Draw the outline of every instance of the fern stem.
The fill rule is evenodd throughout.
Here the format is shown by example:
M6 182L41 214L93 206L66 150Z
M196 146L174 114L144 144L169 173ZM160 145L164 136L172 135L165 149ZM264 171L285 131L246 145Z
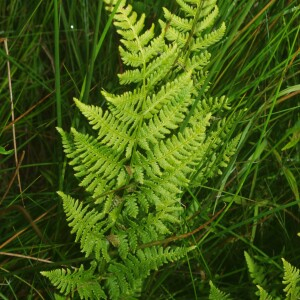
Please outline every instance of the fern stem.
M138 248L141 249L164 244L168 244L168 243L183 239L185 239L193 235L201 230L205 228L215 220L224 210L226 206L226 203L225 206L220 210L209 220L197 228L190 232L184 234L178 235L173 236L166 239L152 242L140 245Z

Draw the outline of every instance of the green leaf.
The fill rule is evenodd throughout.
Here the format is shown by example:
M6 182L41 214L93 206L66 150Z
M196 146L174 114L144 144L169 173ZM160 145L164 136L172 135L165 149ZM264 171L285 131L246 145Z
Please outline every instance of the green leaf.
M13 153L14 152L13 148L12 150L5 150L5 148L0 146L0 154L4 155L8 155Z

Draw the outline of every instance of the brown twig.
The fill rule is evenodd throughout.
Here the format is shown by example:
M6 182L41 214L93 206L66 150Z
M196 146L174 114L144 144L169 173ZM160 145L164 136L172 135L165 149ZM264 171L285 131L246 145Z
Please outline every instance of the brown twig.
M51 241L47 240L45 241L45 237L42 235L40 230L36 224L39 221L45 217L51 211L58 206L56 205L52 206L50 209L35 219L33 221L29 213L23 207L19 205L14 205L18 207L19 208L10 208L10 207L3 209L0 210L0 216L7 213L8 212L15 209L21 211L24 216L29 221L30 225L15 234L7 240L4 243L0 244L0 249L4 248L6 246L18 237L24 232L30 228L30 226L34 229L36 233L44 242L48 242L51 245Z
M15 253L4 252L0 252L0 255L3 255L12 257L16 257L28 259L38 261L38 262L53 263L52 261L44 259L34 257L26 255L23 255Z
M21 115L19 117L15 118L15 120L4 127L4 131L8 129L21 119L25 117L27 115L34 109L43 102L47 99L53 94L54 94L55 91L52 91L52 92L48 94L41 99L35 104L32 106L26 111Z
M38 236L44 241L43 235L38 227L32 219L30 215L25 208L19 205L12 205L6 208L1 208L0 211L0 216L6 214L11 211L13 210L17 210L18 211L25 217L32 227Z

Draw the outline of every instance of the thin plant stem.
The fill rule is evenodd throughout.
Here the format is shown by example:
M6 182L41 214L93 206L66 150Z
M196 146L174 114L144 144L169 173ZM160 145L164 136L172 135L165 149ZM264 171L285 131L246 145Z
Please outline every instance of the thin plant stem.
M83 90L83 94L82 101L86 104L87 100L89 93L93 74L94 68L94 64L97 54L97 47L98 33L100 25L101 14L103 3L103 1L99 1L98 6L96 22L94 34L93 45L92 54L92 58L88 68L87 73L86 80L84 81Z
M98 36L96 32L95 34L93 44L92 56L89 71L85 77L84 80L81 91L80 98L84 103L86 102L90 87L93 73L94 64L97 56L101 48L108 31L109 28L112 22L114 16L121 2L121 0L119 0L114 7L113 11L110 15L108 20L97 44L96 43ZM96 22L96 28L99 28L99 22L101 14L102 6L102 1L100 1L98 8L98 12L97 14L99 17Z
M60 73L60 59L59 42L60 44L59 35L59 20L58 1L54 0L54 41L55 51L54 55L55 71L55 86L56 94L55 92L56 98L56 109L57 125L58 127L62 127L62 109L61 96ZM62 189L63 181L62 172L61 174L62 167L61 169L62 163L62 148L59 146L58 152L59 172L59 178L58 183L60 191Z
M14 106L12 89L11 74L10 62L8 58L7 60L7 65L8 79L9 91L11 107L12 128L13 139L14 153L16 168L16 175L18 180L18 184L21 197L23 206L25 207L22 190L21 180L19 170L18 153L17 149L16 136L15 127L15 123ZM3 39L3 40L6 53L7 56L9 56L9 52L8 48L7 39ZM3 198L1 201L2 202Z

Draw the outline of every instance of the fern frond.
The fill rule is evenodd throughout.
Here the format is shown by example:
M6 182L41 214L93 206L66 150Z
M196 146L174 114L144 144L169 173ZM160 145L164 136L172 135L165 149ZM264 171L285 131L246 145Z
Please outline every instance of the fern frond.
M168 83L160 89L157 93L146 99L144 105L143 109L142 114L144 118L149 119L155 115L162 111L166 115L168 112L168 110L173 110L174 105L177 109L178 103L184 107L180 112L186 112L186 108L189 103L190 105L190 99L189 95L192 87L191 73L187 73L177 77L175 80ZM177 124L181 121L175 119L171 124ZM173 126L172 129L178 128ZM188 99L184 99L185 96Z
M194 24L194 18L186 19L188 18L182 18L176 15L171 13L168 9L164 8L163 7L164 15L164 16L167 21L169 26L172 26L173 33L171 34L174 36L176 31L181 33L185 32L189 32L193 28ZM204 14L200 14L201 17L205 17L202 21L198 23L195 29L195 35L200 36L201 33L206 29L212 26L219 12L218 7L214 6L212 10L208 15ZM210 7L209 9L208 7L206 11L210 11Z
M163 50L164 46L165 46L164 37L162 34L157 38L152 40L149 46L143 47L143 44L147 43L149 38L152 38L150 31L145 33L146 36L140 38L139 43L136 41L129 41L133 44L138 44L138 46L144 48L142 53L139 48L134 52L135 47L129 48L130 44L126 41L122 42L127 45L128 51L121 47L119 47L119 51L123 62L127 65L133 67L143 67L145 63L147 63L154 57ZM152 31L154 30L154 26L152 26Z
M199 55L186 59L187 58L179 57L178 60L178 66L188 72L190 71L194 71L193 72L194 77L198 76L199 78L200 72L198 71L202 71L205 66L207 66L210 60L211 55L210 54L208 51L204 50L203 52L199 53Z
M164 8L164 16L168 23L168 29L166 33L166 37L169 41L178 43L180 48L186 47L186 43L190 42L189 50L193 52L198 52L203 49L205 49L220 40L224 35L226 27L224 23L216 30L202 36L203 31L212 26L218 14L218 8L215 0L211 1L194 1L192 2L184 0L178 0L177 2L180 6L185 16L182 18L173 14L168 10ZM162 28L166 28L166 23L162 21L160 23ZM194 30L194 37L190 36L190 30Z
M102 110L100 107L90 106L85 104L81 102L74 98L75 103L82 113L88 120L94 130L98 130L98 140L122 154L126 148L127 157L131 156L131 151L133 146L135 142L135 138L130 134L131 123L123 124L119 121L113 117L113 115L106 112L102 115ZM114 155L118 158L118 155Z
M204 30L208 29L208 28L212 27L219 13L219 10L217 6L215 5L211 11L210 11L211 7L207 8L206 9L211 12L210 13L206 15L206 14L202 15L206 17L200 22L199 23L196 28L195 33L196 36L200 36Z
M202 100L198 102L198 106L197 109L203 113L207 113L209 112L216 113L217 111L225 109L225 110L229 110L230 108L228 105L228 98L224 96L220 97L210 97L207 99L202 99Z
M96 278L94 274L95 269L97 264L92 261L91 266L87 271L84 268L82 264L79 269L72 271L69 269L59 269L48 271L41 272L41 274L49 279L53 285L59 289L62 294L67 295L71 294L73 299L74 291L78 292L80 299L108 299L105 293Z
M163 7L164 16L168 23L168 25L169 25L177 29L178 31L183 32L188 32L192 29L194 22L194 21L195 20L191 19L182 18L178 16L171 13L168 9Z
M147 95L145 91L137 87L133 92L125 92L120 95L116 95L109 93L105 91L102 91L102 94L108 102L109 107L112 114L115 118L122 122L129 123L138 123L141 118L139 111L139 106L138 104L140 100L146 98Z
M198 0L191 0L191 4L192 3L196 4L201 5L200 17L205 17L209 15L210 13L214 8L216 6L217 0L210 0L200 1L200 4ZM187 0L187 2L190 2L190 0Z
M147 65L147 69L144 65L142 69L127 70L123 73L118 75L120 83L123 85L133 83L138 83L142 82L146 80L146 84L150 91L152 87L165 77L173 65L178 54L177 44L173 45L174 46L165 47L163 53L159 56L154 59Z
M198 38L196 39L191 47L191 51L198 51L203 49L207 49L207 48L221 40L222 37L224 36L226 28L224 21L218 29L217 29L208 34L205 34L204 37Z
M186 15L190 17L194 17L195 16L197 11L197 7L196 7L192 5L187 4L192 2L184 0L176 0L176 1L179 5L182 11L184 11ZM196 3L194 2L194 4L198 4ZM198 3L200 2L198 1L197 1Z
M257 285L258 291L257 295L259 296L259 300L272 300L273 298L272 296L267 293L268 292L264 290L261 286Z
M114 23L115 27L119 28L117 31L124 39L129 40L133 40L137 39L144 28L145 20L145 14L142 14L140 18L137 21L137 13L133 10L131 5L128 5L124 7L120 7L114 17Z
M231 157L233 156L236 151L237 146L240 140L241 135L237 135L237 136L228 142L225 147L223 145L223 147L220 151L221 155L219 154L218 156L214 155L211 157L211 161L205 166L205 168L207 172L207 179L216 176L216 174L220 175L223 174L222 169L227 167ZM216 140L214 145L210 145L210 147L218 146L218 142L223 142Z
M107 240L104 235L107 231L112 225L107 220L103 220L105 215L99 213L94 209L90 209L89 206L83 206L83 204L69 196L61 192L58 192L63 201L63 205L67 218L70 227L72 228L71 233L76 233L76 237L75 242L80 242L80 246L86 257L87 257L93 252L97 260L100 260L102 256L106 261L110 261L110 257L108 253L108 244Z
M262 287L266 286L267 284L266 276L266 272L264 268L256 264L254 260L251 257L245 250L244 253L244 254L249 272L252 279L253 284L258 285ZM259 295L260 292L256 292L256 295Z
M229 294L227 294L224 292L220 290L216 287L215 286L212 281L209 281L210 288L209 299L210 300L229 300L231 299Z
M183 169L194 162L190 159L197 150L203 141L205 137L204 133L209 122L210 115L207 115L204 119L192 128L187 127L182 134L180 133L176 136L172 136L168 139L163 142L163 141L153 147L153 150L147 151L146 150L147 158L140 154L140 159L145 165L146 163L151 167L146 170L149 176L155 178L156 176L161 174L161 169L162 169L168 172L176 170L182 170L187 173L192 169Z
M152 40L154 37L154 28L155 28L154 24L152 24L150 29L146 30L144 33L140 35L138 40L134 39L135 40L131 40L121 39L120 41L125 47L128 51L131 51L131 53L138 53L144 47L148 45L151 40L151 43L154 43L159 42L157 43L161 45L161 40L160 36Z
M156 270L162 265L166 263L175 261L182 257L186 255L187 251L191 251L193 249L178 248L173 250L168 247L164 249L165 248L159 247L152 247L141 250L141 249L137 251L136 255L129 254L125 261L122 263L114 263L110 264L109 268L109 272L118 276L114 277L110 277L107 283L110 290L114 292L112 295L112 299L118 299L119 296L128 294L130 290L135 290L140 287L141 281L148 276L151 270Z
M286 299L299 299L300 297L300 270L297 268L293 266L283 258L282 257L284 272L283 281L282 281L285 286L284 290L286 294Z
M151 99L149 98L144 112L145 118L150 120L143 124L140 131L139 141L139 145L146 150L149 150L149 141L153 145L157 144L159 140L165 138L166 135L171 133L171 130L176 129L183 120L188 107L190 104L190 95L192 87L192 81L189 75L184 75L169 83Z
M65 152L81 185L88 194L88 201L80 201L59 192L71 231L76 235L75 241L79 243L82 252L93 260L99 274L97 278L103 280L103 290L94 275L95 268L85 271L82 267L74 272L61 270L54 270L51 280L65 294L78 290L80 297L92 298L92 294L99 290L98 297L113 299L134 297L141 291L143 280L154 270L166 263L178 260L193 248L186 249L173 245L164 249L162 245L183 219L181 198L192 177L199 170L196 180L205 180L214 173L227 165L230 157L234 154L238 139L228 141L231 130L230 124L223 120L215 124L215 115L227 107L227 97L214 98L198 93L207 78L207 67L210 61L210 55L206 48L218 41L224 35L225 25L212 32L207 31L213 25L218 11L215 0L177 0L183 14L177 16L164 8L165 21L159 20L161 27L158 36L153 23L149 28L145 28L145 14L139 16L125 0L104 0L107 11L114 12L113 22L121 38L120 57L125 67L124 73L118 75L120 84L127 85L127 91L117 95L102 90L102 94L108 102L108 109L104 111L99 107L85 104L74 98L75 104L88 121L97 136L83 134L72 128L70 133L57 129L61 135ZM93 281L90 294L79 288L81 278ZM214 154L221 147L224 148L219 157ZM226 147L221 144L225 139L228 143ZM191 106L194 110L187 114Z

